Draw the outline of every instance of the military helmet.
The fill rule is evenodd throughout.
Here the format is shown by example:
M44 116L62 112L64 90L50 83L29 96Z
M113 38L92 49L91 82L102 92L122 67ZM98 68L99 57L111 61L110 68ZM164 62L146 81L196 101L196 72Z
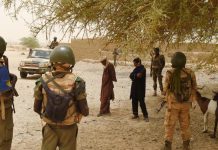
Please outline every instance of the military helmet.
M72 65L73 67L75 64L75 57L71 48L67 46L59 46L55 47L53 51L51 53L50 58L50 62L53 63L67 63Z
M184 53L180 52L175 52L172 57L171 62L173 68L181 68L185 67L186 61L186 57Z
M4 53L5 49L6 51L6 46L7 44L4 39L0 36L0 53Z

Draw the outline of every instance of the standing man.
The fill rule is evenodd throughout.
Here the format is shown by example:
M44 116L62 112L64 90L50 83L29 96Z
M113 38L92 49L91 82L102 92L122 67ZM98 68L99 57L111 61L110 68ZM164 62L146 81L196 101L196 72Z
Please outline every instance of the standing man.
M118 48L114 48L113 55L114 62L114 66L117 66L117 56L119 55L118 50Z
M168 70L166 73L166 75L164 87L164 94L166 97L167 108L166 110L164 126L165 124L165 141L164 150L172 150L171 146L176 123L178 120L180 124L181 135L183 140L183 149L185 150L189 150L190 141L191 135L189 127L190 125L190 109L193 101L196 106L196 89L197 87L195 75L193 71L191 69L185 68L186 60L186 56L181 52L176 52L172 57L171 61L172 65L172 69Z
M153 51L152 57L150 71L150 76L153 77L153 84L154 92L153 96L157 96L157 79L158 79L160 91L161 91L161 94L163 94L163 90L162 77L163 77L162 75L162 71L165 65L165 60L164 55L160 55L160 49L158 48L154 48Z
M18 95L14 88L17 80L17 77L14 75L9 73L8 59L4 54L4 53L6 50L6 46L7 44L4 39L0 36L0 150L10 150L11 148L12 141L13 135L13 125L14 127L13 120L13 113L14 109L13 104L13 96L18 96Z
M101 61L101 62L104 67L104 69L102 79L101 93L100 98L101 103L100 110L99 114L97 116L99 117L106 114L110 114L110 100L114 100L114 94L113 87L114 89L113 81L116 82L117 82L115 70L114 65L108 61L106 57L104 57Z
M130 97L131 100L132 98L132 107L133 115L132 119L137 119L139 118L138 113L138 103L139 101L140 105L145 121L147 122L149 121L148 116L148 115L145 102L145 98L146 82L146 70L142 64L141 63L141 59L139 58L135 58L133 61L135 68L131 74L130 73L130 78L132 81Z
M49 48L54 49L55 47L59 45L59 43L57 41L57 37L54 37L54 39L50 45Z
M72 69L75 64L75 58L73 52L71 48L66 46L57 46L51 54L50 57L50 62L52 63L52 67L53 71L47 73L40 78L36 83L34 90L34 95L35 99L34 104L34 111L38 113L42 119L46 124L42 129L43 135L41 150L56 150L57 146L61 150L76 150L76 140L78 131L77 122L78 124L83 116L87 116L89 113L89 109L87 104L85 86L85 81L73 73L72 74Z

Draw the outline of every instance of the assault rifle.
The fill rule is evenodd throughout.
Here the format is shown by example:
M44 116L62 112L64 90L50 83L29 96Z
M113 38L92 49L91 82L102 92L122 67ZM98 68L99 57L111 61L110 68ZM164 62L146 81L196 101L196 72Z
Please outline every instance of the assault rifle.
M156 112L159 113L164 106L166 102L167 101L162 100L162 101L160 105L157 109Z
M16 89L15 90L15 86L17 81L17 76L11 73L10 73L9 69L9 65L7 56L3 55L4 64L5 64L8 69L9 73L10 79L12 86L13 95L17 97L18 95L19 97L19 95ZM15 113L14 98L12 98L12 105L14 113Z

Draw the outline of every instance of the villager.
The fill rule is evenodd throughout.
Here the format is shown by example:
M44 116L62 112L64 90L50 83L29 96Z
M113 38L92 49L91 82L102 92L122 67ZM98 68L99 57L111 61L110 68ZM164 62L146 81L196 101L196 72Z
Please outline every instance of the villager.
M101 87L100 102L101 102L100 111L98 115L97 115L98 117L103 115L110 114L110 100L114 100L115 98L114 93L114 89L113 91L114 86L113 82L117 82L115 69L113 64L108 61L107 57L105 57L100 61L104 67L104 69L102 79L102 83Z
M132 107L133 115L132 119L136 119L139 118L138 111L138 103L139 101L140 105L144 118L144 119L147 123L149 121L148 117L148 113L146 107L145 100L146 82L146 71L145 67L141 64L141 59L139 58L135 58L133 61L135 67L131 74L130 73L130 78L132 81L130 96L130 99L132 99Z

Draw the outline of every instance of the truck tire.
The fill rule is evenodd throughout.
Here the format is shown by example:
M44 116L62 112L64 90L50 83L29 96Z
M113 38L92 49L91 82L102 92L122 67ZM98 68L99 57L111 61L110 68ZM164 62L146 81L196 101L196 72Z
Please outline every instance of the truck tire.
M22 78L26 78L27 77L27 73L25 72L20 72L20 77Z

